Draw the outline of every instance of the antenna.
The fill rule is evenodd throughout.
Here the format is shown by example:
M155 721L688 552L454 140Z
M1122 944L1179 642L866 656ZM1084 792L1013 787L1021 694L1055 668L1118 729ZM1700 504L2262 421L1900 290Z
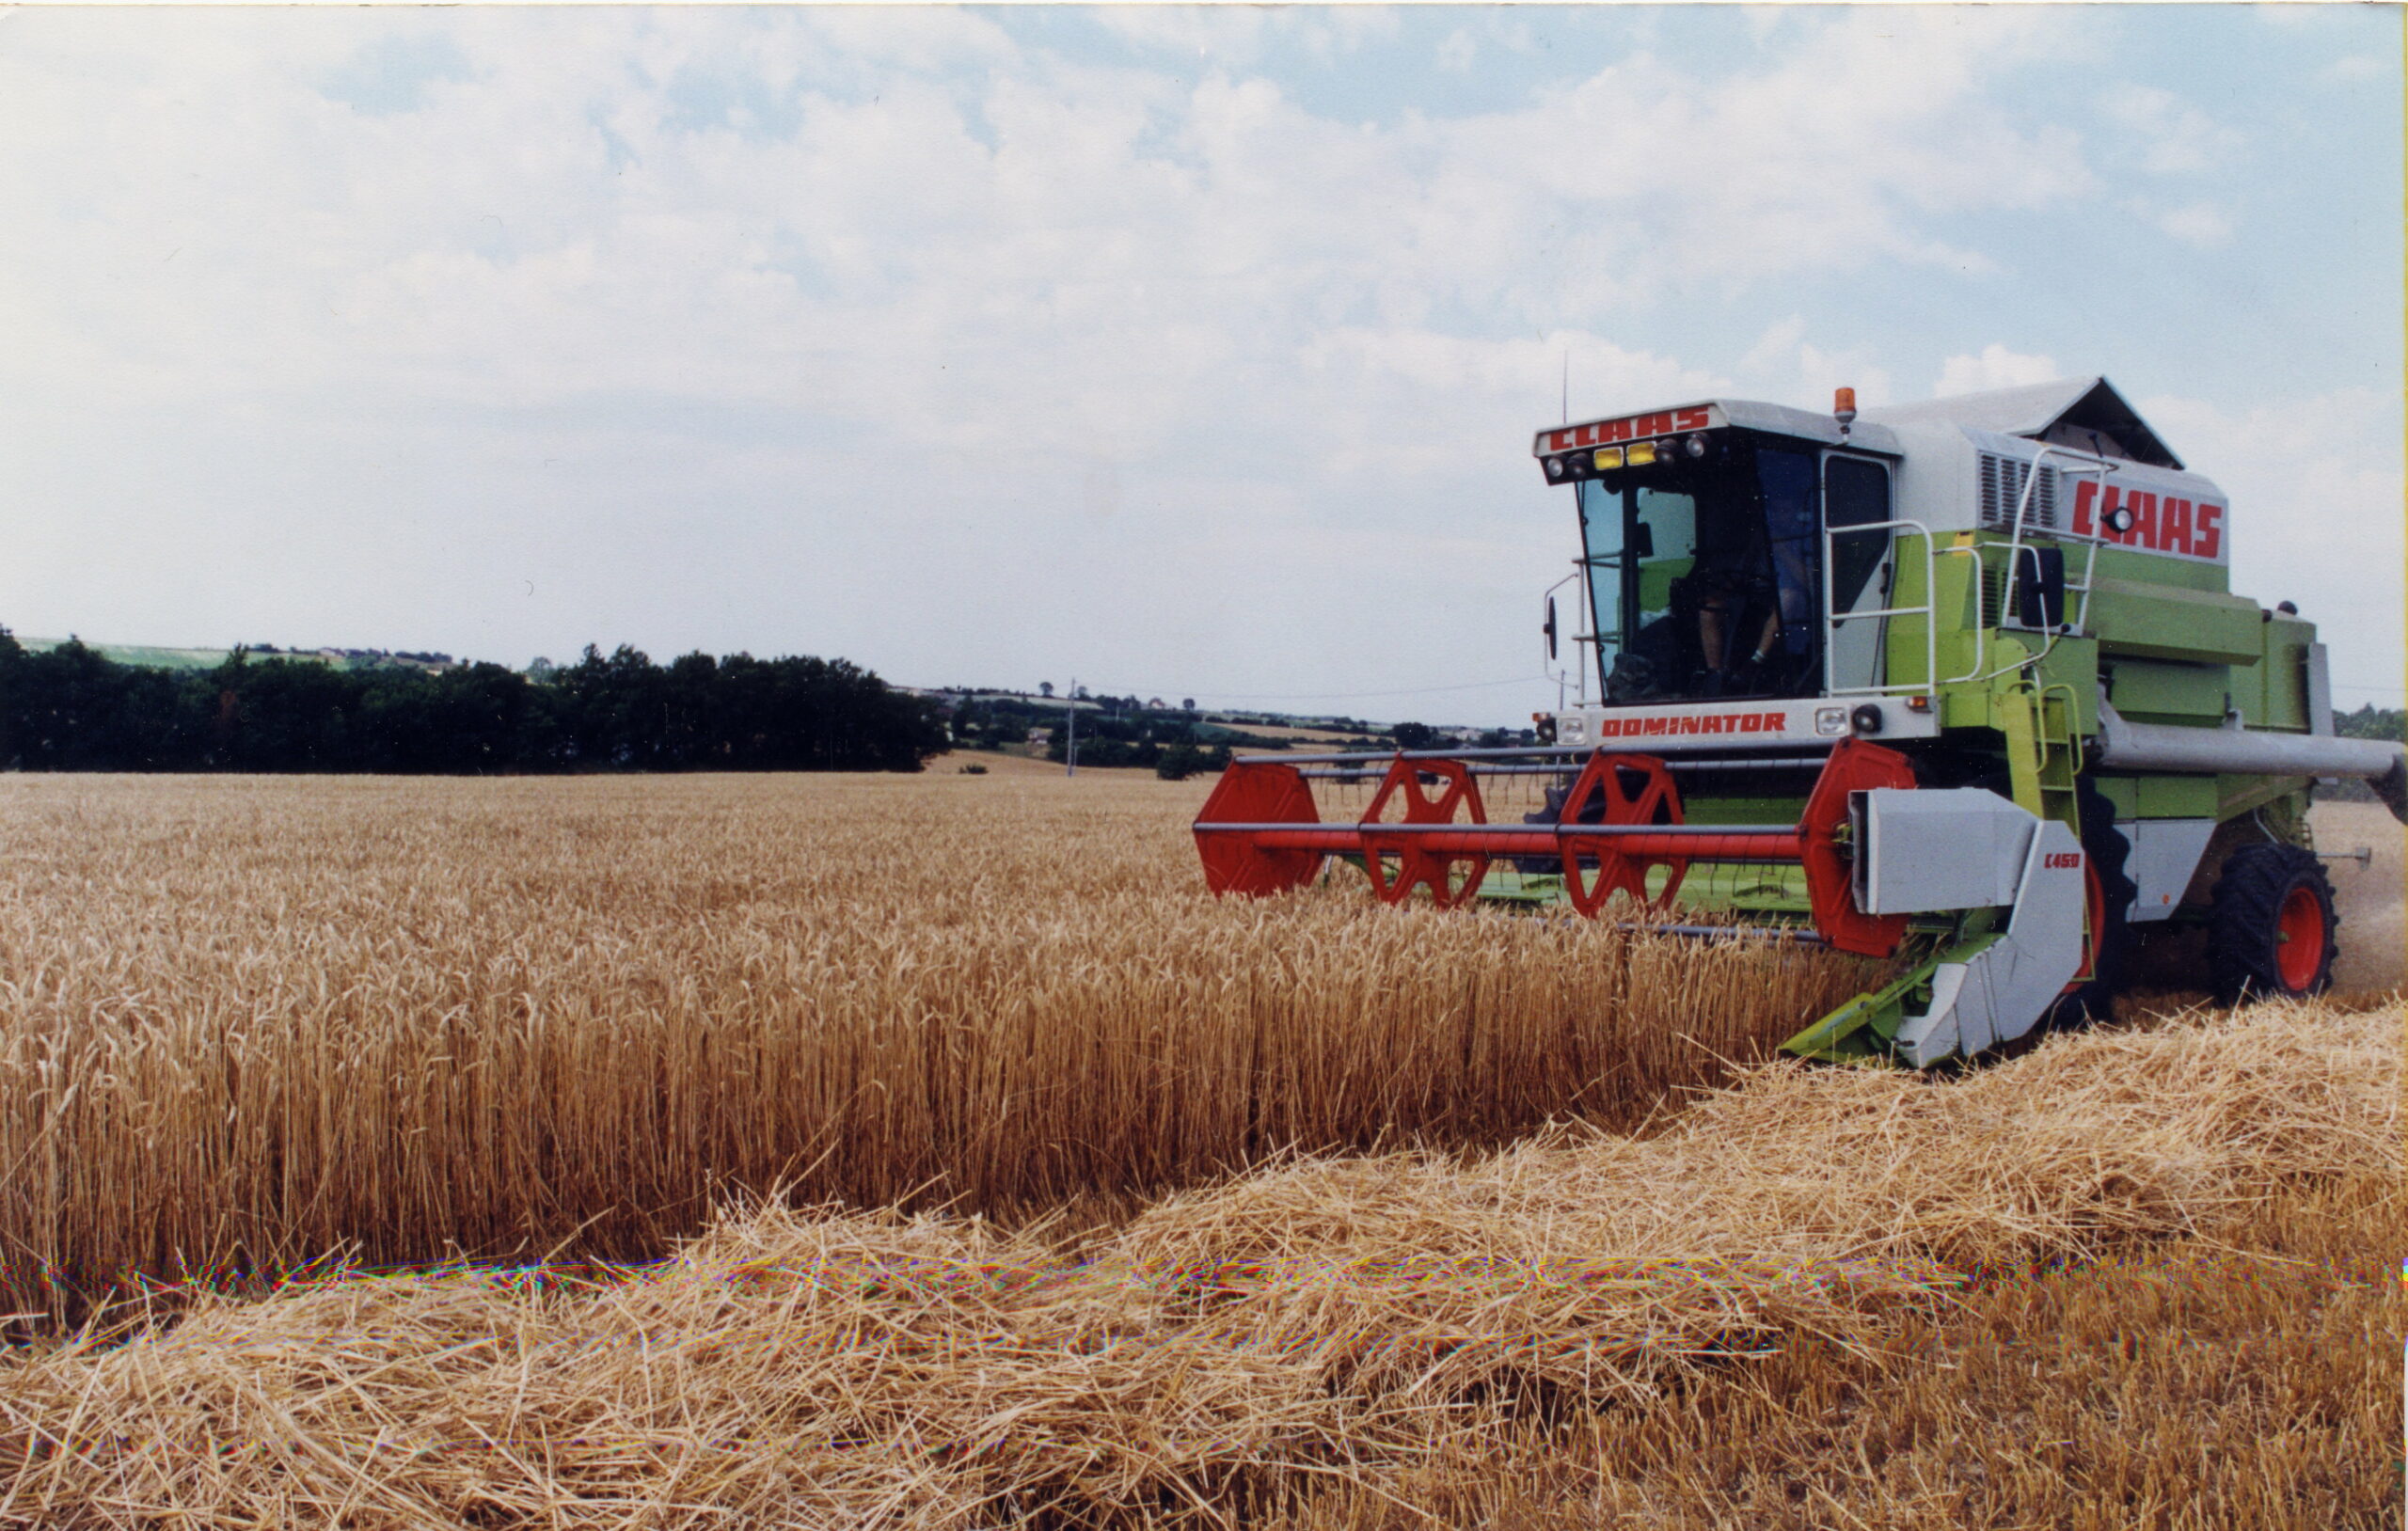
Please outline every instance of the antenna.
M1568 425L1569 420L1568 401L1568 347L1562 355L1561 402L1561 423Z

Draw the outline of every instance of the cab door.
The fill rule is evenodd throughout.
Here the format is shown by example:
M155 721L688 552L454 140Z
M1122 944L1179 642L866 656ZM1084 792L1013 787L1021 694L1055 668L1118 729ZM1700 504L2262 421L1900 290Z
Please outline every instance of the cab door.
M1833 693L1881 687L1888 618L1873 614L1885 608L1892 582L1893 546L1890 467L1878 459L1831 451L1825 456L1822 501L1825 514L1826 644L1827 690Z

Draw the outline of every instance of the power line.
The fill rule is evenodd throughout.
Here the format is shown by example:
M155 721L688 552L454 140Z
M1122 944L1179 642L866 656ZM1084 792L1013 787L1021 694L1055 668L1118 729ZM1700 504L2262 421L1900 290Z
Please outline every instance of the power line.
M1206 689L1200 693L1228 701L1269 701L1354 700L1481 689L1531 684L1551 684L1550 676L1531 676L1501 680L1352 693L1234 693Z
M1156 694L1191 691L1227 702L1280 701L1347 701L1463 691L1534 684L1552 684L1552 676L1542 675L1477 682L1383 690L1339 693L1236 693L1209 688L1194 688L1182 687L1133 687L1133 691L1151 691ZM2404 694L2400 687L2370 687L2334 683L2333 690L2384 696L2399 696Z
M1553 684L1553 677L1543 675L1490 681L1350 693L1233 693L1207 687L1132 687L1131 694L1149 692L1156 695L1195 694L1229 702L1277 701L1354 700L1471 690L1533 684ZM1068 695L1051 700L1066 702L1072 699ZM935 687L922 689L943 690L955 688Z

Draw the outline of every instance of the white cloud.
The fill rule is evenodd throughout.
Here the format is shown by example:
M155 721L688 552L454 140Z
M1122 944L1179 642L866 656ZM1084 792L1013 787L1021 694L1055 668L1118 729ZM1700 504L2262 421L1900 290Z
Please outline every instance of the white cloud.
M2233 233L2232 222L2223 209L2211 202L2198 201L2157 213L2152 220L2168 235L2184 243L2204 248L2229 244Z
M2015 353L2001 343L1991 342L1977 355L1960 354L1945 358L1933 397L1944 397L2046 382L2066 375L2051 356Z
M1591 333L1560 330L1527 340L1476 341L1423 330L1349 328L1325 335L1298 358L1325 412L1316 419L1326 471L1339 481L1462 475L1467 490L1486 470L1478 466L1524 449L1531 433L1567 414L1576 420L1724 392L1726 380L1665 356L1625 349Z
M2267 604L2293 599L2331 648L2335 682L2353 688L2336 699L2343 704L2397 696L2402 669L2402 525L2401 405L2396 395L2353 387L2234 411L2183 396L2155 396L2134 402L2190 467L2213 479L2231 496L2232 589Z
M1097 6L1085 13L1107 30L1140 47L1196 55L1220 67L1258 63L1273 46L1297 49L1325 64L1356 50L1369 40L1392 38L1400 28L1397 17L1389 8L1367 5L1296 8L1225 5L1135 5Z
M1738 371L1751 386L1761 389L1773 399L1790 399L1812 405L1818 404L1842 385L1855 388L1861 406L1873 407L1893 401L1892 375L1870 346L1859 345L1831 350L1806 340L1808 327L1802 317L1793 315L1769 326L1739 360Z
M1980 104L1969 71L1980 53L2014 54L2032 28L1909 17L1878 33L1859 20L1809 35L1768 71L1713 84L1636 58L1534 108L1373 133L1311 116L1264 82L1214 77L1187 91L1148 75L1075 69L1018 51L987 23L841 11L787 16L610 16L566 50L541 18L463 14L457 42L470 63L410 114L365 119L256 58L225 53L103 103L21 66L11 88L15 172L0 170L0 205L45 224L72 205L94 209L8 261L62 347L160 386L317 390L338 381L379 391L521 405L621 387L867 416L887 431L1084 435L1060 411L1079 396L1159 422L1192 415L1191 382L1228 377L1235 348L1275 369L1276 340L1370 316L1411 328L1443 304L1552 325L1647 292L1835 268L1870 259L1947 259L1920 214L1953 205L2028 207L2082 194L2083 172L2054 139L2018 137ZM1113 26L1244 39L1262 12L1110 12ZM750 67L718 95L768 94L715 127L689 129L697 79ZM791 121L790 136L761 131L768 108Z
M1749 5L1744 10L1749 37L1751 42L1761 45L1772 39L1795 14L1794 8L1782 4Z
M1220 64L1250 63L1260 56L1265 39L1277 21L1268 8L1245 6L1126 5L1101 7L1089 13L1100 25L1128 41L1142 47L1199 55Z
M2382 78L2393 70L2391 64L2374 55L2348 55L2334 60L2321 71L2321 77L2336 81L2353 83Z
M1738 366L1743 374L1761 375L1783 370L1794 358L1808 328L1803 316L1794 314L1768 326L1740 360Z
M1709 71L1624 55L1516 109L1369 127L1318 114L1243 65L1275 45L1343 54L1396 19L1228 8L1106 9L1094 16L1180 67L1106 67L1024 43L975 13L839 8L785 11L16 13L0 70L0 402L38 440L0 460L0 503L62 505L84 530L13 543L0 592L9 620L134 639L277 639L560 652L587 638L854 652L909 678L1030 678L1112 637L1136 685L1339 690L1518 672L1526 657L1513 570L1552 577L1567 528L1522 453L1529 431L1554 418L1567 353L1576 414L1727 389L1721 357L1669 355L1633 339L1630 317L1660 303L1787 311L1788 284L1985 261L1968 218L2036 214L2099 200L2082 142L2015 110L2014 82L2052 64L2055 19L1999 9L1893 9L1782 20L1779 48ZM1888 396L1884 355L1795 321L1772 325L1734 367L1775 397ZM399 60L379 117L321 90L364 57ZM1943 367L1943 385L2036 363L1995 346ZM382 37L445 38L456 50L368 55ZM1400 633L1394 611L1445 613Z
M1804 399L1812 403L1831 398L1837 388L1844 386L1854 387L1861 406L1869 408L1891 402L1894 398L1890 372L1875 361L1872 347L1858 346L1829 351L1805 343L1799 347L1798 374Z
M2123 145L2143 170L2157 175L2201 173L2225 162L2243 141L2242 134L2219 126L2207 114L2163 88L2128 83L2110 93L2102 105L2106 116L2129 135Z
M1443 39L1436 52L1435 60L1440 68L1454 72L1468 72L1478 58L1479 49L1478 41L1467 29L1459 27Z

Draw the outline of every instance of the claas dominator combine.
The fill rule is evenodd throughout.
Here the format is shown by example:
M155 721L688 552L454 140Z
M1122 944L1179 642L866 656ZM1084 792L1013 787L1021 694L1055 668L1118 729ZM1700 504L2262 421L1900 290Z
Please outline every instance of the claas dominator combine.
M2398 745L2335 737L2324 647L2289 602L2271 610L2228 591L2231 502L2181 462L2105 379L2091 377L1862 412L1844 388L1830 413L1720 398L1539 431L1540 471L1575 496L1583 545L1575 574L1590 629L1576 639L1581 701L1536 717L1533 747L1236 759L1193 826L1211 887L1225 894L1267 895L1312 882L1334 857L1359 865L1381 899L1560 907L1688 934L1806 939L1869 959L1869 990L1787 1041L1812 1057L1882 1056L1919 1067L1974 1053L2102 1006L2144 942L2174 955L2228 998L2316 992L2330 983L2337 919L2305 812L2319 779L2360 778L2408 819L2408 761ZM1361 782L1369 800L1352 821L1323 820L1315 782ZM1501 780L1545 792L1518 823L1488 821ZM1550 592L1545 640L1559 646Z

